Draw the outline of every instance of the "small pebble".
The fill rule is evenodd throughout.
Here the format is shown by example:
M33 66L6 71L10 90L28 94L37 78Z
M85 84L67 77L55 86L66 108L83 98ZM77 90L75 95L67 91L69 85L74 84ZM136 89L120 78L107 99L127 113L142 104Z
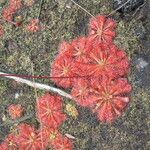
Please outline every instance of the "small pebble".
M147 62L142 58L138 58L136 63L136 67L139 71L145 68L148 64L148 62Z

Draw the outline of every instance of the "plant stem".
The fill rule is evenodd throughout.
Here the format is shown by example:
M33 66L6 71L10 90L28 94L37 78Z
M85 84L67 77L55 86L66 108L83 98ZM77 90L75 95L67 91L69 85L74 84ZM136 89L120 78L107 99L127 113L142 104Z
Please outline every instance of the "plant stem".
M37 18L39 19L40 17L42 7L43 1L43 0L40 1L40 6Z
M40 89L50 91L60 95L67 98L72 99L74 98L69 94L62 90L58 88L57 88L47 85L39 83L33 82L29 80L24 79L19 77L16 76L18 75L14 76L10 76L12 75L7 73L1 72L0 71L0 76L1 76L11 79L15 80L15 81L23 83L28 85L29 86Z
M34 112L30 114L20 118L16 120L11 120L8 122L0 125L0 127L7 126L5 125L10 125L22 122L33 117L35 113L36 112Z
M93 15L84 8L77 3L73 0L69 0L77 6L88 14L92 17L94 17L94 15Z
M106 16L108 17L114 14L115 12L116 14L116 10L117 11L127 4L128 3L131 1L129 0L127 1L123 4L117 8L108 15Z

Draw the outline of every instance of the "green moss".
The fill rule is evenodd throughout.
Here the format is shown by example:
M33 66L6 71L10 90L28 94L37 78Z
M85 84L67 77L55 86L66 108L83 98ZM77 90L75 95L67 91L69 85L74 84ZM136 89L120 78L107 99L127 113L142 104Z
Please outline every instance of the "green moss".
M117 31L118 34L115 40L115 42L118 46L126 51L127 51L128 55L131 57L135 56L135 54L139 51L141 47L140 48L140 43L137 36L135 34L134 28L135 26L138 22L136 20L132 20L131 22L120 21L118 24Z

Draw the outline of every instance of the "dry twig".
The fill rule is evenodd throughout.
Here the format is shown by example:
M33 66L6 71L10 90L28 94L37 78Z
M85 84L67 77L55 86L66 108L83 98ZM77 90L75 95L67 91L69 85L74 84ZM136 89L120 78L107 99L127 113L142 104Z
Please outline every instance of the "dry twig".
M92 17L94 17L94 15L93 15L84 8L77 3L73 0L69 0L77 6L88 14Z
M20 118L16 120L10 120L9 122L1 124L0 127L2 127L8 125L17 124L24 121L28 119L31 119L34 115L35 112L34 112L30 114Z
M39 121L41 129L40 127L41 136L40 134L40 136L42 143L42 150L44 146L43 145L44 141L43 140L43 135L41 131L42 131L43 127L41 119L41 117L39 117ZM36 101L37 108L39 111L40 106L39 108L38 98L37 89L34 85L34 90ZM34 76L34 72L33 63L31 63L31 71L33 76ZM35 80L33 77L33 82L35 85Z
M40 8L39 9L37 18L39 19L41 14L42 4L43 4L43 0L41 0L40 3Z
M28 85L29 86L40 89L50 91L60 95L67 98L72 99L73 99L71 95L60 89L47 85L39 83L36 83L35 81L35 83L29 80L24 79L16 76L10 76L12 75L7 73L1 72L0 71L0 76L1 76L11 79L15 80L15 81L23 83Z
M108 15L106 16L108 17L114 14L115 12L116 14L116 10L117 11L123 7L128 3L131 1L129 0L127 1L123 4L113 11Z

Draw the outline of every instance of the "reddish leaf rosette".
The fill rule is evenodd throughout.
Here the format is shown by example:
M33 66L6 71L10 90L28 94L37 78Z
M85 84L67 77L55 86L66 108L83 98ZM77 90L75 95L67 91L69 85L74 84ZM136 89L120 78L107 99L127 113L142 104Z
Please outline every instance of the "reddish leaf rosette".
M69 43L65 41L62 41L59 46L58 48L59 52L59 54L57 55L61 56L61 55L65 56L72 57L72 45Z
M13 9L15 11L21 8L22 6L22 0L10 0L9 3L9 8L10 6L12 10Z
M21 117L23 114L23 112L24 110L20 104L13 104L8 107L9 115L13 118L11 119L16 119Z
M0 150L9 150L8 145L6 142L2 142L0 145Z
M72 57L69 57L66 53L63 55L61 55L57 57L52 65L51 75L52 79L57 85L65 88L69 88L73 86L72 85L77 76L75 72L76 72L76 69L74 61L73 62Z
M100 15L95 17L90 20L89 29L89 37L91 41L94 45L95 43L98 44L103 42L106 43L112 43L114 38L115 38L116 34L114 30L115 30L116 26L116 22L115 21L111 19L106 17L107 16L105 16Z
M44 142L41 136L39 136L39 135L35 128L34 127L24 123L20 124L18 127L19 133L18 137L19 137L17 142L19 147L19 150L44 150L46 149L45 140Z
M14 9L10 7L6 7L8 8L4 8L2 14L2 15L4 19L5 20L9 22L12 22L13 20L13 16L15 13Z
M39 20L40 19L31 19L29 25L27 26L27 30L31 32L36 32L40 30L41 28L40 24L38 23L40 23Z
M74 99L79 105L84 106L89 106L93 105L95 101L93 101L95 100L91 98L91 95L89 99L89 94L91 90L91 88L88 82L86 81L88 80L79 79L73 87L72 90L71 94L74 98Z
M58 127L66 120L66 116L63 112L63 105L62 98L60 96L52 95L48 93L46 94L40 98L39 98L37 106L37 116L41 122L43 124L49 126L53 128L57 128Z
M59 130L58 129L49 127L50 126L43 126L41 130L40 128L40 132L39 132L44 141L48 147L53 147L51 146L55 145L55 141L61 136L63 135L59 132Z
M131 86L125 78L120 78L113 81L106 77L102 77L101 79L93 82L93 85L95 82L99 83L96 87L93 92L94 96L92 97L94 98L96 102L97 100L95 109L98 115L98 118L103 122L108 122L108 123L112 122L118 117L119 117L124 110L126 106L127 106L129 102L129 98L128 94L131 92L132 88Z
M127 57L125 52L121 50L120 50L114 45L106 45L102 44L94 47L89 53L89 59L90 59L89 64L87 64L89 73L86 74L90 74L92 77L97 76L95 77L99 76L104 75L108 76L113 79L116 78L126 75L129 69L129 60Z
M88 58L87 55L89 50L92 46L88 39L89 38L84 37L81 37L77 38L71 42L72 47L71 52L72 50L72 56L75 61L75 62L86 63L88 62Z
M16 11L22 7L22 0L10 0L9 2L9 6L5 8L4 8L2 13L3 17L5 20L14 24L12 21L13 21L13 16L16 12Z
M64 136L58 136L60 137L55 140L55 144L53 146L54 150L73 150L73 144L71 140Z
M0 150L17 150L18 149L17 140L17 136L11 133L12 134L7 135L6 139L5 140L5 141L0 144Z

